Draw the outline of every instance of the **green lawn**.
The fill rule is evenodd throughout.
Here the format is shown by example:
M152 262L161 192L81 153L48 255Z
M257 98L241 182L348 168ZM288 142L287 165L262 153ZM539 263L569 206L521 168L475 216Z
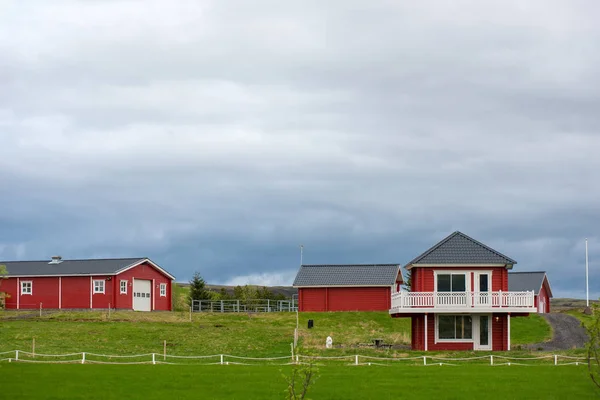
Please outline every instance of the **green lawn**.
M3 398L68 399L113 399L132 398L155 399L284 399L287 386L281 374L289 374L291 367L185 366L32 365L12 363L0 365L2 379L1 392ZM586 367L581 366L541 367L482 367L472 366L450 367L319 367L318 378L312 387L308 397L315 399L467 399L474 398L497 399L579 399L596 398L600 393L588 377Z
M16 314L4 311L0 316L0 330L2 337L0 344L0 352L17 349L27 351L31 350L33 337L36 342L36 352L53 354L75 352L89 352L118 355L122 354L163 353L163 341L167 339L167 353L175 355L193 355L226 354L255 357L280 356L289 354L296 321L296 313L231 314L209 313L195 313L190 323L188 313L168 312L145 313L133 312L113 312L110 317L106 312L71 312L51 313L31 319L21 320L6 320ZM387 312L339 312L335 313L299 313L300 342L305 351L332 355L345 354L366 354L386 356L408 356L407 350L397 347L410 344L410 318L391 318ZM513 345L542 342L551 338L551 331L544 319L536 315L511 319ZM386 343L398 346L391 350L375 349L369 346L376 337L382 339ZM333 336L335 349L324 350L325 338L329 335ZM307 328L307 319L312 319L315 325L311 330Z
M537 314L531 314L527 317L519 317L511 318L511 341L512 345L517 345L546 342L552 338L552 329L543 317Z

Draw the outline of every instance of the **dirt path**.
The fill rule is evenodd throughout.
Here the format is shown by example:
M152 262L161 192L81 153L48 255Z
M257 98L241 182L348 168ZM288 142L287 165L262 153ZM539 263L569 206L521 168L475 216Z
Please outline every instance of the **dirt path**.
M552 350L564 350L584 347L588 338L584 328L581 326L581 322L573 316L561 313L552 313L548 314L542 314L552 328L553 332L553 338L547 342L530 345L526 347L533 349Z

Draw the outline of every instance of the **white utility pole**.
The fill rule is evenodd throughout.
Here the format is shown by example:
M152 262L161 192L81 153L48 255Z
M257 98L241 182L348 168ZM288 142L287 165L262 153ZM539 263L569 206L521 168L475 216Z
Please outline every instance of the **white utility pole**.
M586 307L589 307L589 292L588 273L589 268L588 257L588 241L586 237L585 241L585 245L586 265Z

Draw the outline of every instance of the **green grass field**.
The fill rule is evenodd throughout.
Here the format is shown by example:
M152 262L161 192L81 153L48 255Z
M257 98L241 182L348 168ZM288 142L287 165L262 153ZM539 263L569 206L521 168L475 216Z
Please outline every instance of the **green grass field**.
M3 364L0 368L2 379L1 389L2 398L69 399L115 399L132 398L155 399L284 399L287 385L281 374L289 374L291 367L263 366L259 367L223 366L159 366L43 365ZM318 377L307 396L314 399L466 399L475 398L498 399L581 399L596 398L600 393L588 377L586 367L579 366L545 367L476 367L472 366L450 367L361 367L340 366L318 368Z
M107 312L70 312L52 313L36 318L21 320L6 320L16 314L5 312L0 314L0 329L2 336L0 343L0 352L18 349L28 351L32 349L32 338L36 340L36 352L52 354L84 351L105 354L121 354L162 353L163 341L167 339L167 353L175 355L204 355L221 353L244 356L263 357L289 354L296 321L296 313L245 314L195 313L190 323L188 313L155 313L113 312L109 318ZM332 354L365 354L404 355L408 352L400 345L408 345L410 341L410 320L405 318L393 319L385 312L360 313L356 312L342 313L300 313L299 330L301 346L308 351ZM551 331L544 319L532 314L529 318L512 318L512 341L514 345L541 342L551 338ZM368 346L375 337L398 348L389 350L377 349ZM324 344L327 335L333 335L335 348L325 351ZM314 329L307 329L307 319L314 319Z

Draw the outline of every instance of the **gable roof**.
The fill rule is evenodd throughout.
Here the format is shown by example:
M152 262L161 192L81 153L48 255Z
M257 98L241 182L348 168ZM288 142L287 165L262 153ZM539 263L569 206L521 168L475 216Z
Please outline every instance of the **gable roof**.
M302 265L299 270L293 284L294 287L327 286L391 286L395 284L399 276L402 281L402 277L399 264L352 264L348 265Z
M548 293L548 297L553 297L552 294L549 282L545 271L536 271L534 272L510 272L508 275L508 287L509 291L533 291L537 296L539 293L546 279Z
M0 265L5 265L8 271L8 277L63 276L81 276L104 275L116 275L143 263L148 263L165 275L172 279L176 278L159 266L147 258L121 258L119 259L94 259L72 260L61 260L61 262L54 264L48 260L38 261L0 261Z
M415 264L427 264L431 265L450 264L461 264L466 265L471 264L475 265L494 264L516 264L516 261L487 246L480 242L458 231L456 231L407 264L409 268Z

